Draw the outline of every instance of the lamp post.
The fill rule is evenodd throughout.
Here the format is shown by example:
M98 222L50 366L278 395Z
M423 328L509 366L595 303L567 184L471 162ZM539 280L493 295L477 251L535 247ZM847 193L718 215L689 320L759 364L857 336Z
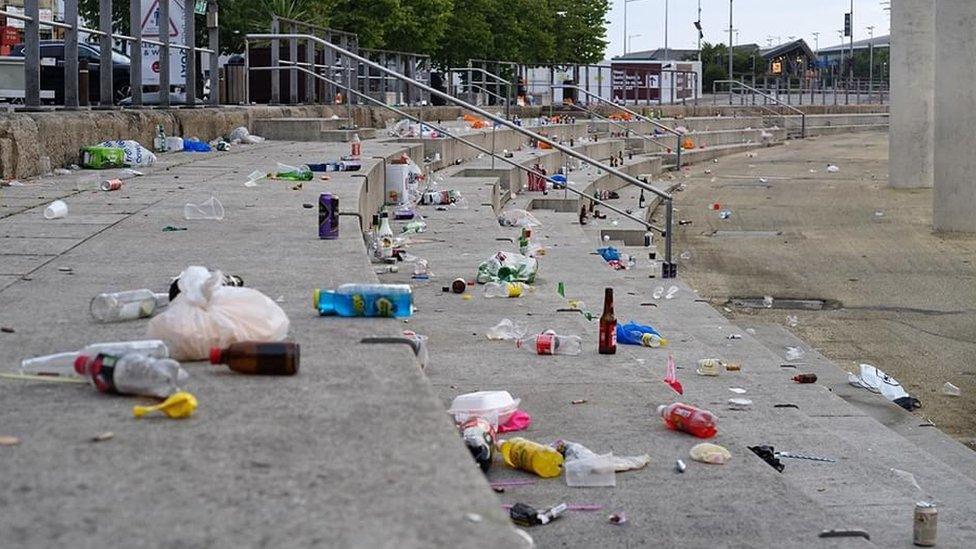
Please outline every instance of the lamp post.
M728 59L728 78L730 81L734 80L733 75L733 34L734 30L733 25L733 0L729 0L729 36ZM731 81L730 83L730 92L729 97L730 105L732 104Z
M873 39L875 26L870 26L866 27L869 33L869 98L873 93Z
M664 53L665 61L669 60L668 35L669 19L669 4L668 0L665 0L665 14L664 37Z
M624 46L623 44L624 55L628 54L628 48L627 41L628 37L627 32L627 4L634 2L642 1L640 0L624 0L623 6L624 10L623 11L623 22Z

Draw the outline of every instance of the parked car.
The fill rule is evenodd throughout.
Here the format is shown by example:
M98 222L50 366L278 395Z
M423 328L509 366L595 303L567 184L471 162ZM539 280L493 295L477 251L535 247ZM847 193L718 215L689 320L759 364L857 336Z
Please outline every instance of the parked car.
M64 41L42 40L40 44L41 70L41 89L54 91L54 104L64 104ZM94 104L99 102L100 90L100 76L101 64L99 46L80 42L78 48L79 61L85 59L89 64L89 102ZM117 103L122 99L130 95L130 60L128 56L112 50L113 103ZM12 49L11 56L24 57L24 44L17 44Z

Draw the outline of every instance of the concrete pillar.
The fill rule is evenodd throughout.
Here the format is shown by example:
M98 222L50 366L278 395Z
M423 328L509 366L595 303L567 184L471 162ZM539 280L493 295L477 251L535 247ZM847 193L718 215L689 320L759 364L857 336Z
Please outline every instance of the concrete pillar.
M895 188L920 188L933 186L933 144L934 140L933 115L935 80L935 0L893 0L891 12L891 70L890 81L891 89L889 159L890 170L889 185Z
M934 54L939 61L935 68L934 145L934 193L933 226L938 231L976 233L976 157L973 153L976 148L976 38L976 3L971 0L937 0L935 8L936 45Z

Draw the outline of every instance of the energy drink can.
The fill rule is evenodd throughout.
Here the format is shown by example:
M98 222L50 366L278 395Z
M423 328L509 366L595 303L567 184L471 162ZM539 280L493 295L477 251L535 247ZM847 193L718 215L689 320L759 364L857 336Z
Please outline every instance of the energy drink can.
M110 179L103 181L100 185L100 189L103 191L115 191L121 189L124 183L119 179Z
M338 197L328 193L322 193L319 198L319 239L337 239L339 235L339 227L338 210L339 206Z
M937 537L937 528L938 510L935 504L931 502L918 502L915 507L914 514L913 542L915 546L931 547L936 545Z

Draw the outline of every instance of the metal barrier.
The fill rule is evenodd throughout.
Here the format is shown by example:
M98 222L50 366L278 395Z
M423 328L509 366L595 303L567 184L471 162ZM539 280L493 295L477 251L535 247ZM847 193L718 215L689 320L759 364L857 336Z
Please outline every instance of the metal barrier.
M187 51L185 93L185 105L192 107L197 103L196 91L196 52L210 53L210 94L208 103L215 106L219 103L218 90L219 67L216 53L219 49L218 28L218 5L216 0L207 0L207 23L209 48L195 47L195 21L192 6L185 10L186 41L184 45L170 43L169 33L162 33L161 41L144 39L141 33L142 23L141 0L129 0L132 36L112 33L112 0L99 0L99 31L74 24L40 20L39 0L24 0L24 15L0 10L0 16L24 22L24 106L29 109L41 108L40 26L65 29L64 50L64 109L75 109L88 104L88 97L79 98L79 76L78 33L82 32L100 38L99 59L99 106L111 108L120 97L115 97L116 87L113 82L112 39L127 42L135 54L130 56L129 89L133 108L143 106L142 49L143 43L160 47L160 85L159 104L164 107L170 106L170 72L169 59L170 49ZM65 19L73 22L78 20L78 0L65 0ZM169 0L158 0L161 19L169 20Z
M562 85L553 87L574 88L589 96L595 97L600 102L608 104L619 110L623 111L636 118L649 123L653 126L662 130L675 136L677 140L677 145L675 149L676 159L676 169L680 170L682 166L681 156L682 154L682 139L684 135L674 129L630 109L623 105L618 104L604 98L597 96L577 86Z
M790 105L834 105L867 104L884 105L890 101L890 92L888 79L882 78L868 79L829 75L825 75L813 77L757 77L753 75L740 75L739 80L768 95L776 98ZM762 97L744 93L737 96L739 105L754 105L760 101L767 105L768 100ZM718 101L718 96L712 96L713 104Z
M496 125L504 126L529 138L546 144L565 155L590 164L603 170L629 184L648 191L660 197L666 204L664 228L655 228L665 236L665 259L662 266L662 277L673 278L677 272L677 266L672 260L673 214L673 199L672 195L613 167L604 164L560 143L518 125L421 82L417 81L326 41L310 35L268 34L248 34L244 39L248 41L304 39L335 51L338 55L343 56L396 78L485 118L493 121ZM277 71L283 70L273 61L270 70Z
M800 137L805 139L805 131L806 127L805 120L805 113L801 110L796 108L777 98L764 93L757 89L735 80L716 80L713 84L713 95L716 95L716 91L719 84L728 84L729 105L733 105L733 95L736 85L741 89L764 98L792 112L800 117L801 122ZM783 117L785 127L786 116L773 110L773 114ZM766 106L755 105L764 108Z
M625 124L603 115L593 110L574 103L568 103L564 102L563 105L579 110L588 114L593 118L597 118L625 131L625 136L628 137L632 134L639 138L670 151L670 147L652 138L634 130Z
M456 72L467 72L468 77L467 82L469 88L473 85L478 85L483 89L487 90L487 87L490 83L483 79L479 82L475 83L472 77L473 73L477 73L481 74L485 77L489 77L499 84L505 84L507 91L504 98L505 110L505 118L511 120L510 111L512 92L512 82L486 70L478 67L456 67L447 69L447 89L449 94L456 95L453 91L453 74ZM495 96L500 96L496 92Z

